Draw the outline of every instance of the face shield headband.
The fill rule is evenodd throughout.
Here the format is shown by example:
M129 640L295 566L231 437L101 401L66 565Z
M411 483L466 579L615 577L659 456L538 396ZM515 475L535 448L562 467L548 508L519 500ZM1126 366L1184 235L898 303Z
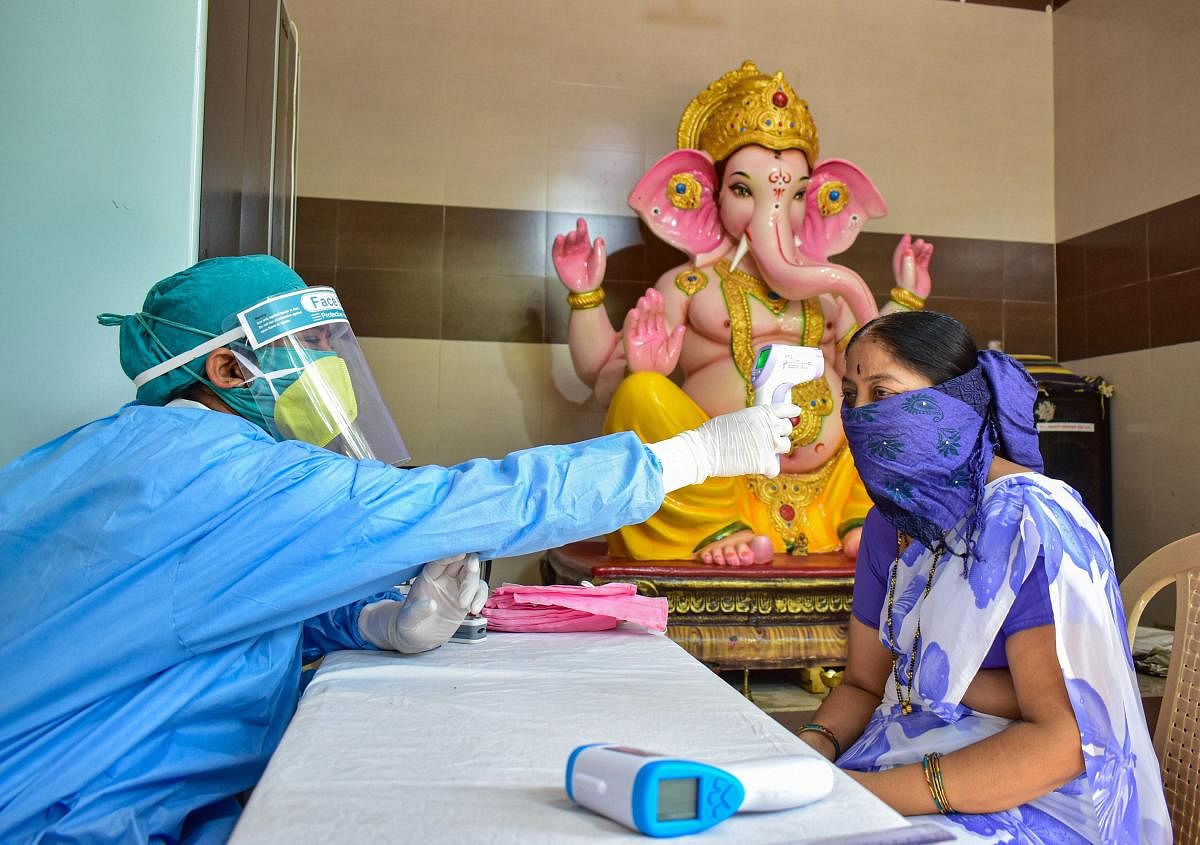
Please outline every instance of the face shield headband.
M181 366L216 392L237 414L259 425L276 438L302 440L357 459L374 459L394 465L408 460L407 450L380 394L335 291L324 287L295 291L269 298L226 319L223 333L134 377L136 387ZM223 346L234 353L245 378L243 386L219 389L184 365Z

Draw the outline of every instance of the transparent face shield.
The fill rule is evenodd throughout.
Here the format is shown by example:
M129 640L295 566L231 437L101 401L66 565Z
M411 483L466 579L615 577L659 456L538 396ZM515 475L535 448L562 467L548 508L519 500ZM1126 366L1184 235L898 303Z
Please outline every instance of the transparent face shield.
M227 320L226 330L243 329L245 336L229 344L239 363L256 404L279 438L301 440L356 459L372 459L395 465L409 460L408 451L378 389L364 355L332 288L315 287L273 297Z

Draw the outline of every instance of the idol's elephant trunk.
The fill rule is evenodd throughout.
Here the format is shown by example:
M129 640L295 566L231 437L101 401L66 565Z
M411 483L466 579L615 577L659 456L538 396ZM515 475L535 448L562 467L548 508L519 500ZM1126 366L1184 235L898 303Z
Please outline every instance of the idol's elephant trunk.
M845 299L859 324L864 324L879 313L873 295L861 277L849 268L840 265L815 261L806 255L787 216L772 202L764 209L757 209L739 246L739 253L747 248L771 289L787 300L802 300L824 293L833 293Z

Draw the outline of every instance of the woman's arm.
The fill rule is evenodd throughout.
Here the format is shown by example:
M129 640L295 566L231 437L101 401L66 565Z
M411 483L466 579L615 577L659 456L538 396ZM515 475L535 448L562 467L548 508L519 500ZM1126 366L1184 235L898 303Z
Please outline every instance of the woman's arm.
M813 721L826 727L836 736L844 751L860 736L882 699L884 685L891 672L891 655L879 640L878 631L852 617L849 625L847 666L841 684L832 690L814 715ZM832 761L835 751L828 738L816 731L807 731L799 737Z
M1054 626L1046 625L1018 632L1007 639L1006 651L1021 717L1000 733L941 758L941 766L946 797L953 809L968 814L1004 811L1047 793L1077 777L1084 769L1080 735L1057 658ZM908 816L937 812L921 766L917 763L877 773L847 772L892 808Z

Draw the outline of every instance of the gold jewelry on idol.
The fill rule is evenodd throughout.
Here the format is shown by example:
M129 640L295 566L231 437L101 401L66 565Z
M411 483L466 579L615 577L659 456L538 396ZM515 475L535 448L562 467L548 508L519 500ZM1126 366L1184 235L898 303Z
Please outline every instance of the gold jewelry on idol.
M844 353L850 342L853 338L860 328L859 324L855 321L847 330L843 336L836 341L836 348L838 352Z
M569 305L572 310L585 310L597 307L603 303L605 298L605 294L602 288L599 287L594 290L580 293L573 292L568 294L567 300Z
M923 310L925 306L925 298L919 296L913 292L899 287L893 287L890 292L890 300L905 309L911 311L916 311Z
M819 147L818 133L805 100L798 98L781 71L771 76L761 72L753 61L745 61L739 69L728 72L713 82L690 102L682 114L677 133L677 146L681 149L697 149L707 153L718 163L742 147L755 144L777 151L796 149L803 151L811 169L818 157Z
M911 611L918 614L912 650L907 664L906 675L906 690L900 675L898 661L900 654L896 644L893 622L893 611L898 573L902 552L907 545L901 532L897 531L896 554L891 572L887 606L887 622L888 648L892 655L892 673L895 684L897 697L903 716L912 713L912 693L921 637L919 608L931 590L937 567L945 550L944 543L940 545L934 555L929 574L920 603L915 605Z

